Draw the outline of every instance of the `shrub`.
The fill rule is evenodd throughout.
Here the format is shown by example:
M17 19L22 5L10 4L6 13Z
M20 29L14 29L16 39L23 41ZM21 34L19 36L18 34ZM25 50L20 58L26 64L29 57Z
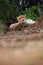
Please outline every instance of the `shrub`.
M27 8L26 7L25 11L21 11L21 14L26 14L26 18L33 19L31 20L36 20L38 16L39 18L40 15L37 10L39 9L35 6L31 6L33 7Z
M11 20L11 18L15 18L15 17L18 13L16 1L14 0L15 1L9 0L0 0L0 20L1 18L4 22L5 21L10 18Z

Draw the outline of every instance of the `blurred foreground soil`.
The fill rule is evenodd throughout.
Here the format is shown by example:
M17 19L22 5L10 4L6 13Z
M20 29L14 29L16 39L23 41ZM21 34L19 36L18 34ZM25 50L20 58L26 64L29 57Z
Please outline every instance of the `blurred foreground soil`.
M43 32L39 33L26 34L18 32L17 33L13 32L12 33L10 32L6 34L0 36L0 65L43 65ZM15 33L15 34L14 35L14 33Z

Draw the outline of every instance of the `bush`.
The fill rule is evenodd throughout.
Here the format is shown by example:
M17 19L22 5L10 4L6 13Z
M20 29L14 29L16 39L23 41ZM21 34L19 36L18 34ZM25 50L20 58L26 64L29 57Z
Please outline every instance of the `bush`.
M37 10L39 9L35 6L31 6L33 7L27 8L26 7L25 11L21 11L21 14L26 14L26 18L33 19L31 20L36 20L38 16L39 18L40 15Z
M2 21L7 21L5 20L13 18L14 19L17 15L18 14L17 5L15 0L14 1L10 0L0 0L0 19L4 20Z

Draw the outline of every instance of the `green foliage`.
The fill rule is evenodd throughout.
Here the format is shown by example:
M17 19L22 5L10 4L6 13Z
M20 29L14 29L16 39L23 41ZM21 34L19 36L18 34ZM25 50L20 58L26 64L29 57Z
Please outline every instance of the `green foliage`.
M17 5L15 0L0 0L0 20L1 18L4 22L7 18L13 18L18 14Z
M37 11L38 8L35 6L31 6L33 7L28 8L24 11L21 11L21 14L26 14L26 17L32 19L32 20L36 20L39 15L40 17L40 14L34 11Z

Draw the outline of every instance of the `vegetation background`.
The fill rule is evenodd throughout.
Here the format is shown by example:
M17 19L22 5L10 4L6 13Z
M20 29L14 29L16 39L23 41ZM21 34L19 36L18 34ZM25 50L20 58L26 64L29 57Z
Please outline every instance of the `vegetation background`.
M4 31L3 30L4 28L4 30L8 29L8 28L11 23L15 23L16 19L16 15L17 16L21 14L26 14L27 19L28 18L32 18L30 19L36 20L39 16L43 15L43 13L40 14L37 10L38 10L38 6L34 6L34 5L29 8L25 8L25 10L21 9L23 10L19 11L19 5L17 4L17 0L0 0L0 32ZM43 5L39 5L40 7L43 6ZM23 1L24 1L25 0L23 0Z

